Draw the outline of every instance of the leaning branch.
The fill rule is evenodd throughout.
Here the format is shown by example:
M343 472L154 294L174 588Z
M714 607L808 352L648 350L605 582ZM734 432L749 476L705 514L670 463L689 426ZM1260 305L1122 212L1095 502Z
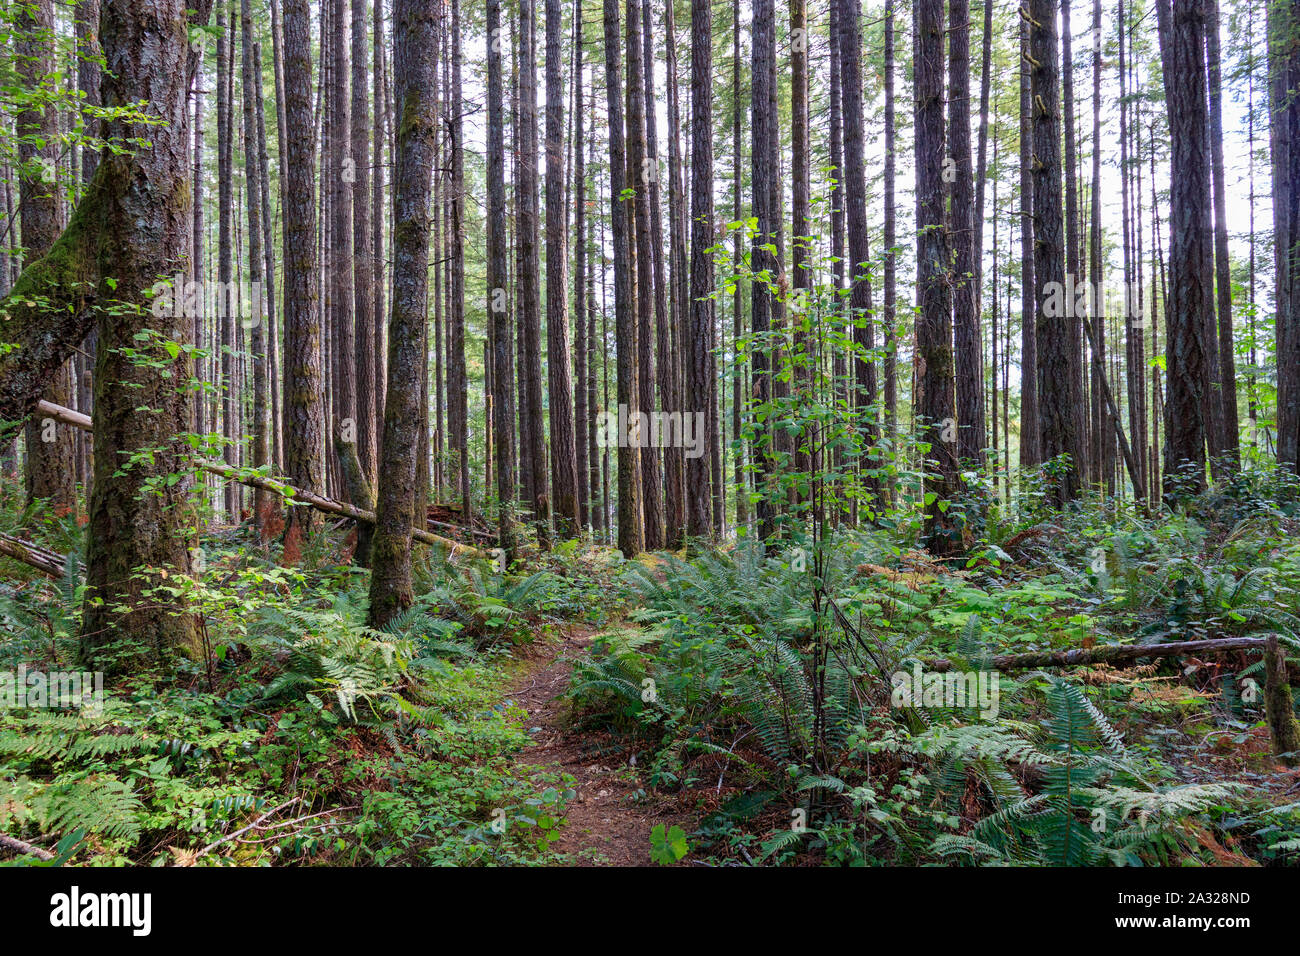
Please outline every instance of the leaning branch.
M326 513L344 516L360 522L372 525L377 522L376 513L299 488L276 479L247 472L221 462L197 458L196 463L204 470L221 477L295 501L299 501ZM427 545L446 548L454 555L461 554L473 558L489 559L488 553L472 546L419 528L412 528L413 539ZM78 428L91 430L92 419L85 414L42 400L36 408L39 414Z
M53 853L16 838L0 833L0 845L19 852L35 856L42 861L53 861L55 857Z
M995 670L1019 670L1048 667L1084 666L1097 664L1120 665L1132 664L1141 659L1173 657L1241 651L1264 651L1267 642L1265 638L1243 637L1226 638L1144 645L1103 644L1091 647L996 655L990 659L989 668ZM922 660L924 668L935 672L952 670L955 665L948 659Z
M62 578L66 561L63 556L0 531L0 553L29 565L47 576L56 580Z

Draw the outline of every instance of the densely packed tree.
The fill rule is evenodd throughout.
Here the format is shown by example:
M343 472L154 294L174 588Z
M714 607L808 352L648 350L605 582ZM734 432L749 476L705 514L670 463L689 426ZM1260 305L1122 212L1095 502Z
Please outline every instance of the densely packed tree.
M371 616L381 624L410 602L413 537L446 533L514 555L585 534L631 555L746 536L798 539L814 516L864 524L916 509L935 553L963 552L991 508L1031 508L1041 491L1058 507L1094 492L1165 504L1250 466L1296 470L1300 440L1300 338L1296 304L1298 16L1291 2L1056 2L791 0L787 5L634 0L395 4L385 0L227 0L187 10L120 0L63 7L31 0L6 7L5 203L8 243L0 270L0 438L32 501L88 515L90 572L86 643L92 649L124 614L152 646L191 643L194 625L149 603L163 572L187 573L192 536L209 524L245 520L296 562L329 508L361 518L355 560L374 563ZM93 416L92 438L36 410L39 401ZM1253 267L1269 240L1277 257L1268 280ZM1225 160L1249 138L1245 162Z

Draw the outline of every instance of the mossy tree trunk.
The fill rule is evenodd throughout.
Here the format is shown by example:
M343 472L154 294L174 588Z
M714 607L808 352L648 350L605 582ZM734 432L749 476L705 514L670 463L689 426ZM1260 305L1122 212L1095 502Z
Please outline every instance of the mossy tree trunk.
M394 209L394 262L392 312L389 328L388 378L380 463L379 502L371 559L370 622L380 628L413 601L410 557L412 528L417 506L417 461L421 369L425 356L421 345L427 312L431 176L435 155L435 52L437 32L433 9L419 0L396 0L394 36L394 70L398 121Z
M96 175L100 193L93 230L98 271L105 278L97 318L94 441L96 451L87 542L87 588L82 635L83 654L97 666L113 670L130 664L108 647L125 641L129 655L151 656L174 650L197 651L196 620L161 591L175 575L188 573L194 531L187 503L193 493L188 446L179 436L190 428L190 396L181 386L190 376L190 357L183 349L193 331L183 309L156 309L149 292L160 277L187 272L191 194L187 171L188 150L186 96L189 50L185 4L181 0L105 0L100 21L106 68L101 89L106 108L141 103L153 123L110 122L107 133L118 141L147 137L152 146L127 154L105 152Z
M925 536L929 550L939 555L961 550L961 535L945 503L955 498L959 489L957 447L950 429L955 419L955 375L952 344L952 291L949 272L950 238L944 219L945 188L942 176L945 163L943 8L941 0L920 0L916 6L914 36L917 253L917 296L919 308L916 321L918 431L920 439L930 446L924 486L926 499ZM846 110L846 125L852 120Z
M18 151L23 168L19 186L19 213L21 220L21 241L26 262L43 257L51 248L60 233L57 125L57 111L46 103L21 111L16 120L16 131L20 135ZM27 422L25 468L27 500L44 500L57 512L75 511L77 505L74 457L74 430L40 418ZM26 90L35 97L48 96L54 70L54 6L51 0L37 0L19 6L17 20L16 65ZM65 360L51 376L42 397L57 404L70 405L73 386L72 363Z
M286 160L282 166L284 178L284 320L285 352L283 409L285 418L285 473L293 484L315 493L324 493L324 419L322 363L319 346L322 330L317 304L318 290L316 253L315 162L314 126L311 96L311 33L307 0L286 0L283 16L285 129ZM314 529L317 519L311 508L290 508L285 531L285 557L289 561L300 548L302 539Z

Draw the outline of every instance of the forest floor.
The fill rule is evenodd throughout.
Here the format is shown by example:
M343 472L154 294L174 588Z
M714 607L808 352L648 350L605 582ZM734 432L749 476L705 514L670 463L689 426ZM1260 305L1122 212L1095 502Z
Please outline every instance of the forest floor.
M522 666L508 693L507 702L522 710L521 727L536 744L516 758L521 775L546 775L551 778L571 779L571 796L564 811L566 821L554 848L581 866L650 866L650 836L655 825L686 825L690 819L674 798L645 788L634 752L629 752L605 731L585 732L575 726L566 696L575 661L586 657L597 629L581 624L568 624L558 638L524 645L517 651Z
M209 661L178 658L110 682L99 713L0 707L0 832L78 865L571 865L590 866L1047 865L1297 865L1300 861L1300 771L1279 758L1264 704L1269 682L1256 646L1134 664L988 672L992 698L924 699L925 720L911 720L892 692L920 659L959 660L969 681L987 654L1278 635L1300 665L1300 507L1263 489L1200 499L1187 512L1149 516L1111 503L990 523L987 544L954 569L920 555L910 534L888 529L847 530L820 544L824 587L845 616L819 624L801 548L727 547L625 560L610 548L566 541L503 574L489 565L422 563L418 601L381 633L366 626L369 576L349 561L349 536L330 526L308 542L298 566L287 569L242 526L209 533L204 577L195 591L214 650ZM0 576L0 670L69 671L79 663L78 575L50 579ZM81 530L60 518L42 536L43 545L76 556ZM820 697L811 678L815 640L832 649ZM0 493L0 517L19 528L17 507ZM1049 838L1063 827L1080 838L1064 845ZM0 865L32 855L0 851Z

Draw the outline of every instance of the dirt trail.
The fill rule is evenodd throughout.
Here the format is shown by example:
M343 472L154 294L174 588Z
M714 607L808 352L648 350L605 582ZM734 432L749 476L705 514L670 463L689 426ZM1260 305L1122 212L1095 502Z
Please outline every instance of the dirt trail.
M566 821L555 847L581 866L649 866L650 833L657 823L688 825L689 819L671 800L667 802L642 788L637 771L607 734L575 732L569 728L567 703L561 697L568 687L573 660L586 655L593 641L593 629L573 625L565 630L561 641L530 646L523 670L512 685L508 699L528 714L521 723L537 745L519 754L518 763L522 773L532 768L570 774L574 779L575 798L569 801L565 811Z

